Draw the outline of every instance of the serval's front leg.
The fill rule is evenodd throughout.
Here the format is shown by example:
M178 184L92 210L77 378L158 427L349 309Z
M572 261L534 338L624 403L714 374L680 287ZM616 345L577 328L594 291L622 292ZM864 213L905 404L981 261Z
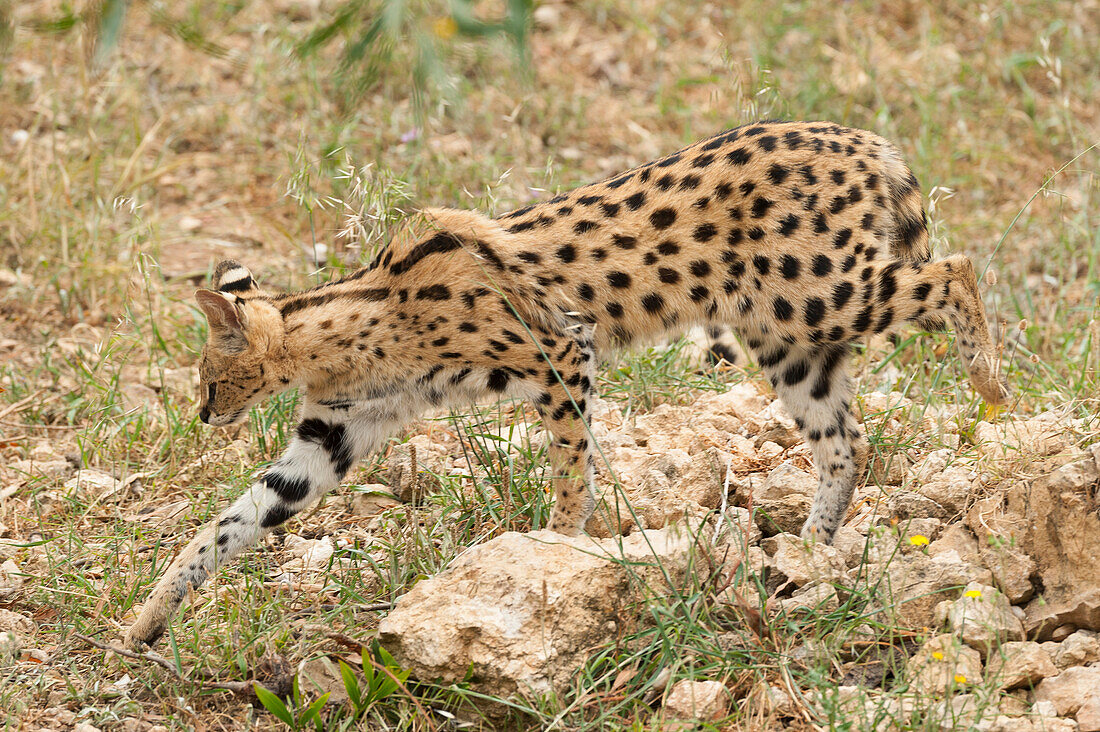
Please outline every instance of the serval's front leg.
M275 527L306 508L339 483L355 461L378 445L395 425L376 420L351 422L337 412L315 405L307 405L295 436L282 457L231 506L203 528L171 564L146 602L137 620L126 634L126 646L135 648L154 643L165 631L170 617L193 588L198 588L212 574L242 551L257 542Z
M595 357L590 342L584 339L569 338L543 354L547 368L542 392L534 401L552 438L547 452L553 473L552 484L556 495L548 526L550 530L567 535L578 535L594 509L594 452L589 425L591 404L595 397L594 378Z

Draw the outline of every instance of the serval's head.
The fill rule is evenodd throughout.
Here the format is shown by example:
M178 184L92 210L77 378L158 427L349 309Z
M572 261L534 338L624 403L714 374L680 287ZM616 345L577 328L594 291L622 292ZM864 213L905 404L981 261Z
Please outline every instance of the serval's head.
M286 389L289 382L284 376L285 331L281 317L264 293L258 289L249 270L235 261L223 261L216 267L213 278L213 290L201 289L196 292L196 300L208 319L209 331L199 365L201 406L199 416L203 422L217 426L233 425L242 421L250 407L265 397Z

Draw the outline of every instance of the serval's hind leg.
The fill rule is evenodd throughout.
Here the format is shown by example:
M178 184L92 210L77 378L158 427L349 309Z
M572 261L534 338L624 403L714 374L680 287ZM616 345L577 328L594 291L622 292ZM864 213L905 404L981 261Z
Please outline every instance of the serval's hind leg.
M755 355L777 392L785 408L795 420L801 432L810 445L819 482L809 517L802 530L803 537L831 542L849 504L856 485L863 477L868 453L867 445L850 410L852 390L847 371L849 347L845 342L811 347L796 347L781 343L770 343L756 350Z

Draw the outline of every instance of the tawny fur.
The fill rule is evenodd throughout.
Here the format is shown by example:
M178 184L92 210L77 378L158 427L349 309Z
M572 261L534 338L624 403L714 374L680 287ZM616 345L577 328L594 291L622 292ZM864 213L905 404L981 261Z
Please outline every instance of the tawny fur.
M258 289L249 271L233 261L218 265L212 290L197 293L211 328L201 365L202 419L218 426L238 422L257 401L296 385L304 391L303 419L285 455L183 551L163 576L127 638L132 645L155 641L185 596L219 566L338 484L353 463L423 411L497 395L532 400L554 437L549 451L556 501L548 527L563 534L580 532L592 509L593 445L586 424L595 385L594 367L601 351L703 325L716 341L731 327L752 352L811 445L820 485L803 535L831 540L864 469L868 448L851 413L846 363L851 341L913 323L953 322L964 364L975 388L994 404L1006 396L971 262L961 255L931 262L918 183L891 144L871 133L827 123L762 123L734 129L602 182L583 187L492 220L473 211L431 210L364 270L304 292L270 295Z

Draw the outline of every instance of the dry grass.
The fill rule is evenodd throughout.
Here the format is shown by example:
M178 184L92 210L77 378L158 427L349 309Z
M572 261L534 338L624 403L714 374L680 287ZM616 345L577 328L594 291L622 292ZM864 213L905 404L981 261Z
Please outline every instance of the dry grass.
M258 409L244 430L211 430L196 423L192 369L204 332L190 295L221 257L244 260L272 287L304 285L366 257L398 207L449 205L499 211L649 159L705 134L758 117L825 118L876 130L900 143L932 201L938 251L963 251L998 274L986 298L1004 329L1018 414L1057 408L1078 416L1096 415L1100 390L1100 153L1087 148L1100 140L1100 1L1023 0L1002 5L952 2L840 3L545 2L537 8L530 40L533 68L522 74L504 41L447 43L452 86L446 95L433 88L419 117L400 54L361 99L350 97L332 72L334 49L302 59L289 50L328 15L333 2L183 2L169 9L226 52L212 56L151 23L150 5L135 3L116 54L96 65L81 26L61 35L32 30L31 20L61 14L62 3L34 0L11 6L17 25L0 84L0 523L0 558L14 558L23 584L0 604L36 619L35 655L0 672L0 705L14 727L54 726L76 717L102 726L159 724L204 729L279 724L231 695L206 693L142 665L129 665L130 684L117 685L125 669L72 638L75 631L110 640L121 632L164 557L282 447L293 416L292 396ZM349 514L342 496L290 526L301 537L333 537L339 544L329 571L286 594L277 569L290 556L285 533L232 569L175 626L168 657L227 679L247 679L270 650L298 663L332 644L307 623L367 630L379 615L359 607L393 599L419 577L442 568L462 546L546 521L546 488L536 448L484 436L511 423L512 412L493 409L412 429L462 453L459 443L520 466L482 485L452 474L427 507L371 516ZM861 374L862 389L895 387L969 425L980 412L952 359L939 359L948 336L934 336L902 350L871 348ZM652 353L629 362L647 389L635 392L613 371L606 386L641 410L694 376ZM123 483L114 493L71 487L38 466L65 458L104 471ZM375 725L430 727L400 693L372 712ZM649 723L636 705L599 720L637 729ZM540 726L559 712L551 706L517 715L517 725ZM357 485L380 481L381 456L359 470ZM439 705L460 705L462 695L435 690ZM723 670L740 661L710 654ZM744 717L743 726L761 729L768 721Z

